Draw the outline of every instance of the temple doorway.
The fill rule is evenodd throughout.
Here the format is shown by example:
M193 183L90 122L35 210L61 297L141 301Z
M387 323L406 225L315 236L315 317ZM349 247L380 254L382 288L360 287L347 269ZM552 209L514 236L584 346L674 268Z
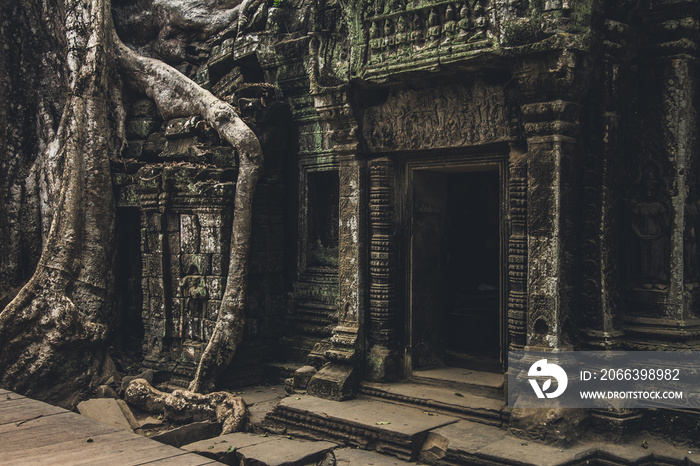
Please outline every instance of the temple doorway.
M412 182L411 230L410 239L410 350L411 370L450 366L493 372L502 372L501 352L504 345L503 314L502 310L503 258L502 179L498 166L485 166L413 170Z

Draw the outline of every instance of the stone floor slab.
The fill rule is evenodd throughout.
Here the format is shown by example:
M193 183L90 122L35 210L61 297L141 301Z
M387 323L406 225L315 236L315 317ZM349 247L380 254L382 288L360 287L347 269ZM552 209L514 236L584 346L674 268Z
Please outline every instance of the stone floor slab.
M233 447L237 450L244 447L254 446L260 444L272 441L273 436L255 434L253 433L235 432L199 441L182 446L181 448L188 451L199 452L217 455L226 452Z
M411 373L413 377L434 381L443 385L447 382L458 384L479 385L495 389L502 389L504 385L504 375L456 367L444 367L432 369L415 370Z
M407 462L396 458L365 450L350 448L342 448L334 451L336 462L336 466L396 466L415 465L416 463Z
M323 459L325 453L338 446L337 444L323 441L309 441L293 439L288 439L283 437L275 436L270 441L237 449L237 453L240 458L245 460L245 464L250 464L272 466L290 466L303 465Z
M78 404L77 408L80 414L108 425L112 425L125 430L132 430L133 427L127 418L123 410L119 405L117 400L110 398L101 398L97 399L92 399L84 401ZM134 418L133 422L139 425Z
M438 458L443 456L450 450L455 451L474 452L486 446L504 439L507 435L506 431L499 428L463 420L455 423L430 431L422 448L422 457L429 458Z
M449 416L439 415L418 409L370 399L356 399L340 402L333 401L307 396L291 396L282 400L278 406L318 415L327 418L336 418L365 426L375 430L381 430L411 437L435 428L456 422L458 419Z

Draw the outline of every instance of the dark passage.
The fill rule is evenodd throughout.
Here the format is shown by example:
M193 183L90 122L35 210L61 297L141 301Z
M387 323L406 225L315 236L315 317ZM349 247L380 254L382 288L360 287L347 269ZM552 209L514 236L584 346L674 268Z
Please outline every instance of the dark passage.
M471 355L499 359L499 199L498 172L484 172L456 173L448 175L447 244L447 298L444 325L445 346L448 352L463 352Z
M500 371L500 284L499 175L497 171L451 172L421 171L414 175L414 203L412 225L412 344L413 365L417 368L446 364L481 370Z

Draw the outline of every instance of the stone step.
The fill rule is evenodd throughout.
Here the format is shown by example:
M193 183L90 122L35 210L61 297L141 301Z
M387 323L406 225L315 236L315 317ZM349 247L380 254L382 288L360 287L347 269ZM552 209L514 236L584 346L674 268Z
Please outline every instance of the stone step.
M417 459L419 452L427 433L431 430L457 421L454 417L427 412L423 410L368 398L359 398L341 402L333 401L307 396L290 396L280 402L274 412L267 416L263 424L264 428L274 433L319 440L326 440L395 456L403 460L409 461Z
M456 367L445 367L440 368L421 370L414 370L412 375L409 380L416 383L440 387L449 387L457 391L476 395L489 397L500 400L504 399L504 384L505 378L504 374L500 374Z
M394 457L379 454L375 452L353 448L341 448L334 450L335 466L398 466L415 465L416 463L404 461Z
M478 465L515 465L552 466L596 464L602 464L610 466L645 465L665 465L700 464L700 453L646 434L629 440L623 444L593 440L587 441L568 447L548 445L516 437L503 430L468 421L461 421L432 430L427 436L420 453L420 464L447 466Z
M335 443L324 441L313 441L293 439L278 435L259 434L236 432L200 441L182 446L181 448L219 461L229 465L270 466L299 466L317 462L323 459L328 452L337 447Z
M281 362L276 362L274 363L269 363L265 364L266 371L268 375L268 380L277 384L284 384L285 379L291 378L296 370L304 366L304 364L293 362L289 362L285 363Z
M494 398L476 395L471 393L458 391L451 387L442 387L408 382L384 383L362 382L359 389L362 395L408 406L418 407L424 410L457 417L492 426L501 427L507 424L510 412L504 402Z
M331 336L333 332L333 326L325 324L317 324L301 323L297 322L294 326L295 331L299 334L310 337L318 337L323 338Z

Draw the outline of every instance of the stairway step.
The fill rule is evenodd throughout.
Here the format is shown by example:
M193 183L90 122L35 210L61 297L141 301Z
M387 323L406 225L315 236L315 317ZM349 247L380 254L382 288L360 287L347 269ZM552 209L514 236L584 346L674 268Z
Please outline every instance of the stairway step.
M193 452L229 464L248 464L271 465L301 466L311 463L315 464L322 459L326 453L337 447L335 443L310 441L291 439L281 436L262 436L251 433L236 432L200 441L183 446L182 449Z
M504 374L500 374L455 367L445 367L441 368L420 370L414 370L410 380L416 383L440 387L449 387L461 392L465 392L477 395L491 397L499 400L504 398L504 382L505 378Z
M313 309L319 312L323 312L330 313L336 312L337 308L335 304L329 304L321 302L307 301L297 302L297 309Z
M374 449L379 452L389 454L408 461L417 459L420 449L427 432L438 427L456 422L458 418L442 415L430 415L422 410L367 398L359 398L341 402L332 401L308 396L292 396L282 400L273 413L266 417L263 426L270 431L317 440L326 440L366 449Z
M466 392L457 391L451 387L440 387L409 382L389 383L382 383L362 382L360 386L360 394L408 406L419 407L424 410L455 416L488 425L500 427L507 423L510 413L506 405L502 400L476 395Z

